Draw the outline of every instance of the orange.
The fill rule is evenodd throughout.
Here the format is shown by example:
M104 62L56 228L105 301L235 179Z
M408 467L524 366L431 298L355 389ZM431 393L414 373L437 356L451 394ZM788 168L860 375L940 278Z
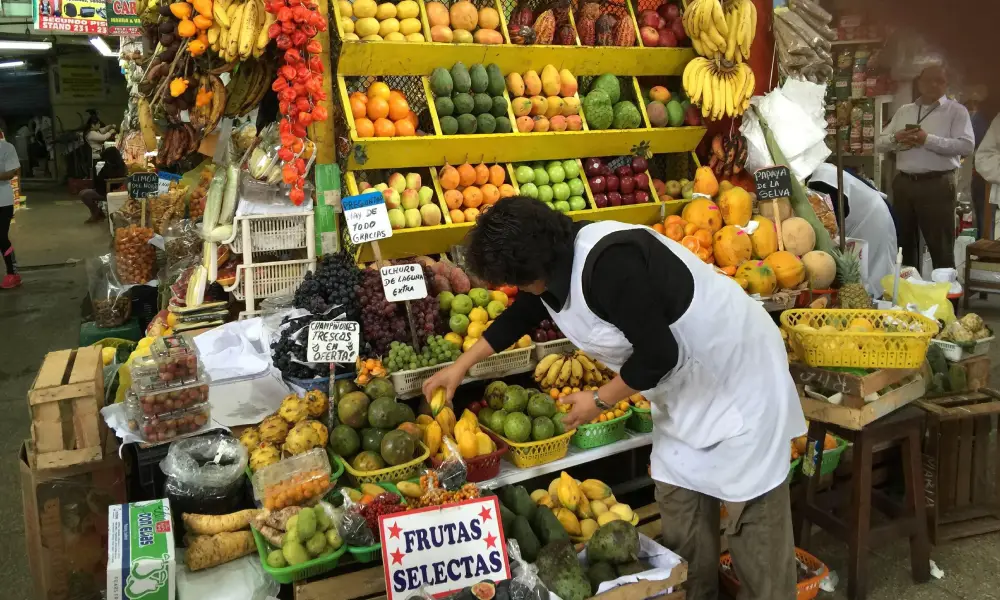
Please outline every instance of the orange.
M378 137L394 137L395 133L395 127L393 123L387 119L383 118L379 118L374 121L375 135Z
M687 236L692 236L701 228L697 224L693 223L687 223L684 227L684 234Z
M483 205L494 205L500 198L500 192L498 188L491 183L486 183L480 187L483 197Z
M469 186L464 189L463 194L463 203L466 208L477 208L483 203L483 194L479 188L474 186Z
M416 133L412 124L409 120L404 118L405 119L398 120L394 122L395 130L395 136L404 137L414 136Z
M368 98L363 92L358 91L350 94L350 100L359 99L362 103L367 104Z
M389 112L388 102L384 99L378 97L370 98L367 108L367 116L372 119L384 118L388 116Z
M711 232L706 229L699 229L694 233L694 237L698 240L702 247L707 248L711 248L713 243L712 236Z
M665 229L662 223L657 223L652 226L654 230L661 234L665 234Z
M674 222L675 223L668 223L665 227L665 235L671 239L679 242L684 236L684 230L682 225L678 223Z
M375 130L373 122L366 117L363 117L355 119L355 127L359 137L366 138L375 137Z
M683 227L686 223L683 218L678 215L669 215L665 220L664 224L669 225L674 223L678 223Z
M558 389L556 388L551 388L549 392L550 397L554 399L558 399L560 395Z
M462 193L455 189L445 191L444 196L446 204L449 209L457 209L461 208L464 198Z
M355 119L363 118L367 116L366 109L366 102L362 101L361 99L353 96L350 100L350 107L353 115Z
M406 117L413 125L414 129L419 128L419 123L418 118L415 112L411 110L409 110Z
M452 209L448 212L453 224L454 223L464 223L466 219L465 220L465 215L462 210L456 209Z
M470 222L475 223L480 213L480 211L476 208L465 208L464 214L466 222Z
M397 90L390 90L388 97L388 100L391 101L394 99L400 99L406 102L406 98L401 91Z
M700 242L694 236L688 235L681 240L681 244L686 248L692 252L695 253L702 249Z
M367 95L369 99L380 98L386 100L389 98L391 91L388 85L383 82L374 82L369 87L367 91Z
M406 118L410 110L409 106L405 98L396 98L390 97L388 101L389 118L396 121Z
M516 193L512 185L505 183L501 185L500 184L499 189L501 198L505 198L515 196Z

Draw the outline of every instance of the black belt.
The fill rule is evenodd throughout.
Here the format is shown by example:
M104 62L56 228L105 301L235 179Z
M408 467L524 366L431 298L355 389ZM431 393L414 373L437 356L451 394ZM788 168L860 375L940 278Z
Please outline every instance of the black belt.
M911 180L917 181L933 179L950 176L955 172L950 170L948 171L937 171L921 173L911 173L899 172L898 174Z

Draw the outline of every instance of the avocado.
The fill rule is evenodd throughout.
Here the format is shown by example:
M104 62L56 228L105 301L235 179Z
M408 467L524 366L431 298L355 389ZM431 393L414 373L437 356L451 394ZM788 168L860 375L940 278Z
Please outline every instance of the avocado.
M441 67L434 69L430 77L430 86L435 97L448 97L452 94L453 88L453 84L452 77L448 70Z
M505 79L498 65L494 63L492 63L486 66L486 70L489 80L488 86L486 92L493 96L501 96L506 88Z
M539 541L533 532L527 519L520 515L515 518L511 527L510 534L518 543L523 558L530 563L536 560L540 547Z
M490 112L493 107L493 101L491 97L484 93L477 93L473 96L474 104L473 113L477 115Z
M531 523L535 532L542 543L545 544L561 539L569 539L568 535L564 528L552 511L552 510L545 506L538 506Z
M501 490L503 503L516 514L528 518L532 518L537 507L524 486L517 485L505 487Z
M434 100L437 113L439 117L450 116L454 114L455 107L454 103L450 97L441 97Z
M457 135L459 126L457 119L451 116L440 117L440 126L443 135Z
M481 64L475 64L470 67L469 72L471 83L471 90L475 93L482 93L486 91L489 86L489 78L485 67Z
M492 97L492 107L489 112L495 117L507 116L508 102L502 95Z
M511 510L501 503L500 506L500 512L502 525L505 531L509 531L511 527L516 516Z
M474 106L475 106L473 98L469 93L458 93L453 96L454 114L455 116L473 113Z
M496 118L496 127L494 133L511 133L512 129L511 124L509 118L505 116L501 116Z
M482 134L490 134L494 133L496 126L496 120L491 114L486 113L478 115L477 120L477 133Z
M463 114L458 117L458 126L459 134L475 134L478 126L477 118L471 114Z
M471 88L471 83L470 72L462 62L456 62L450 71L450 74L452 78L454 92L467 93Z

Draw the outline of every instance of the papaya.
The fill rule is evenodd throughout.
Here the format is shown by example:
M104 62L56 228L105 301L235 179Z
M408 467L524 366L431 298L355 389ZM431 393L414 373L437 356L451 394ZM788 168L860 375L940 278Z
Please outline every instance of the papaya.
M762 215L754 216L752 220L759 224L756 230L751 234L752 254L754 258L761 259L765 258L777 250L777 236L776 227L773 221Z
M737 225L743 227L748 224L752 216L752 201L748 193L742 187L731 187L720 194L718 203L722 216L723 220L726 225Z
M796 287L804 281L806 276L804 266L801 260L791 252L787 251L779 251L773 253L766 258L764 263L773 270L777 281L778 287L782 289L792 289Z
M717 205L712 200L700 198L687 203L682 212L681 218L688 223L693 223L697 228L709 230L713 235L721 229L723 222L721 214Z
M736 267L750 258L752 249L750 238L745 232L734 225L727 225L718 231L713 238L713 251L717 266L722 267Z
M740 265L734 277L737 281L746 281L746 291L751 294L758 294L763 297L770 297L774 292L777 286L777 281L776 276L772 268L763 261L753 260L749 260Z
M695 173L693 184L693 192L706 195L713 198L719 191L719 184L711 167L704 166L698 168Z

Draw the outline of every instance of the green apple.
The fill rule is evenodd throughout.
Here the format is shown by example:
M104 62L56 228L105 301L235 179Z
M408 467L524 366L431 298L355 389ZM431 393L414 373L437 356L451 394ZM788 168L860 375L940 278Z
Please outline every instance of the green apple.
M568 202L564 201L558 201L553 204L555 209L560 212L565 213L570 211L570 206Z
M429 204L433 201L433 197L434 193L431 187L426 186L422 186L418 191L419 202L419 206L423 206Z
M555 206L550 202L546 202L548 203L545 203L550 209L555 210Z
M522 196L533 198L538 198L538 194L539 194L537 186L533 183L528 182L520 185L520 191Z
M570 179L566 182L570 189L572 196L584 196L585 188L583 183L580 179L576 178L574 179Z
M534 181L535 173L533 169L525 165L520 165L515 171L515 178L519 184L529 183Z
M569 198L568 202L571 210L576 211L580 210L584 210L587 206L587 202L583 197L578 195L574 195Z
M552 186L553 190L553 194L556 201L564 201L568 199L571 195L571 191L569 185L563 182L558 182L560 183L556 183Z
M534 161L531 165L533 169L545 169L546 167L544 162L540 161Z
M538 185L538 199L542 201L547 203L552 201L554 193L552 187L549 185Z
M561 163L567 179L573 179L579 177L580 171L579 165L576 160L566 160Z
M557 162L548 166L547 171L549 175L549 178L552 183L559 183L564 181L566 177L565 171L560 163Z
M550 180L549 176L546 170L542 169L534 169L534 178L533 183L539 186L548 184Z

